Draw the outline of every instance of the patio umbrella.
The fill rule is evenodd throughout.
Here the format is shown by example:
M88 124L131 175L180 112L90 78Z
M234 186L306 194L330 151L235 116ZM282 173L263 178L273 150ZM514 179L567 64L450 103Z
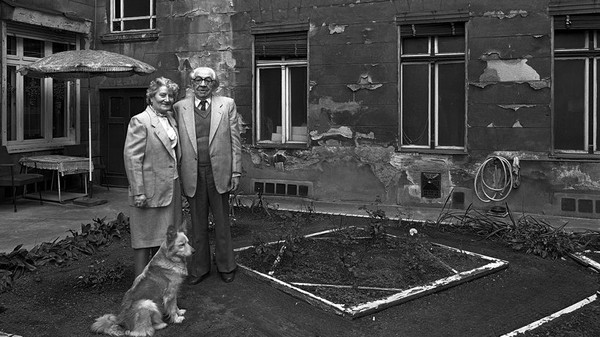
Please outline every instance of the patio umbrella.
M92 180L92 159L91 136L91 100L89 91L90 87L90 78L99 76L112 77L126 77L134 75L145 75L153 73L156 69L146 63L124 55L102 50L72 50L53 54L43 58L31 64L18 69L19 73L25 76L40 78L49 77L59 79L75 79L88 78L88 140L89 180L90 184Z

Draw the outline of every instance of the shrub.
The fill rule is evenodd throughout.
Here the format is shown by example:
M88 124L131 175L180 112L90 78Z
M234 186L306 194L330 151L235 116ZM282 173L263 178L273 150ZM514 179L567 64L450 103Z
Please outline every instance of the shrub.
M104 218L93 219L92 224L81 224L81 233L71 230L68 231L72 234L64 239L51 242L44 242L28 251L19 245L10 253L0 253L0 293L11 290L15 280L26 272L36 270L37 267L49 264L60 265L70 260L77 259L80 254L92 255L100 247L111 244L113 241L121 238L121 231L129 231L129 218L122 213L119 213L116 219L107 223Z

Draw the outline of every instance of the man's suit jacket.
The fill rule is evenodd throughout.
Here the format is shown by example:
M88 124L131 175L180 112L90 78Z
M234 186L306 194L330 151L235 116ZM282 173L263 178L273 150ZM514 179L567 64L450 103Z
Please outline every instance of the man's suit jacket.
M180 154L177 150L174 157L171 148L171 142L165 130L160 123L159 117L148 106L145 111L132 117L129 124L124 149L124 162L129 185L129 193L130 205L133 205L133 196L143 194L147 197L147 207L161 207L169 205L173 198L173 180L177 173L177 165ZM177 122L169 111L167 118L177 134Z
M232 190L231 178L233 174L241 174L241 144L238 126L238 115L234 100L228 97L212 96L209 108L211 115L209 135L209 148L211 165L217 191L222 194ZM194 94L188 96L174 105L174 114L179 126L181 155L180 177L184 194L190 198L196 194L198 162L194 106Z

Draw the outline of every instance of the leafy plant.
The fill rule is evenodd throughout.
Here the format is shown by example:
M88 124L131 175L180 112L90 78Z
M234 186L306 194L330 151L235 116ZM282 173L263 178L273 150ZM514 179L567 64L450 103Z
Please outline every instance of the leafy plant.
M267 243L261 236L256 236L254 239L252 244L253 248L253 257L254 257L264 262L274 261L276 258L279 252L277 245Z
M129 231L129 218L122 213L119 213L116 219L107 223L104 218L95 218L91 224L82 224L80 233L69 229L71 235L61 240L57 239L51 242L45 242L32 248L30 252L22 247L22 245L17 246L10 254L0 253L0 293L10 290L13 285L15 280L21 276L26 272L36 270L37 267L49 264L60 265L70 260L77 259L80 254L92 255L100 247L108 245L117 239L121 239L121 231Z
M384 210L377 208L373 210L365 206L358 208L366 211L370 218L369 228L369 232L370 236L374 239L379 239L385 237L385 225L389 219L386 214Z
M467 210L459 212L448 210L445 203L442 211L434 224L440 228L455 231L473 233L486 239L501 241L515 250L540 256L544 258L549 257L555 259L569 254L587 249L600 250L600 231L571 232L565 230L566 224L555 227L544 221L525 214L516 219L506 203L508 218L500 218L472 209L470 205Z
M34 260L29 255L27 250L21 247L23 245L18 245L13 251L8 254L4 253L0 254L0 294L12 288L14 280L21 276L28 271L32 271L36 269Z
M87 273L78 277L77 282L77 287L98 289L108 285L116 283L122 279L125 272L125 266L121 261L117 261L115 265L107 265L104 260L95 260L93 264L90 265Z
M269 203L263 198L263 194L262 191L258 191L257 194L257 200L253 199L251 204L250 207L250 211L253 213L263 213L268 216L272 216L269 210Z

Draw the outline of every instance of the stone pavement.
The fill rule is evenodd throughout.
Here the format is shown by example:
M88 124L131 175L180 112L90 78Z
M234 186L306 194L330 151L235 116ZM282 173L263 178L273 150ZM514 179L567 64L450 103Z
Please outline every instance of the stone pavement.
M122 212L128 216L127 189L123 188L112 188L108 191L105 187L94 186L93 197L108 201L103 204L89 207L77 205L70 201L62 203L44 201L42 206L38 200L21 198L17 199L17 212L13 212L12 200L0 202L0 252L10 252L18 245L22 244L24 249L30 249L43 242L51 242L57 239L62 239L70 234L69 230L81 232L81 225L92 223L93 219L106 217L106 221L115 219L118 213Z

